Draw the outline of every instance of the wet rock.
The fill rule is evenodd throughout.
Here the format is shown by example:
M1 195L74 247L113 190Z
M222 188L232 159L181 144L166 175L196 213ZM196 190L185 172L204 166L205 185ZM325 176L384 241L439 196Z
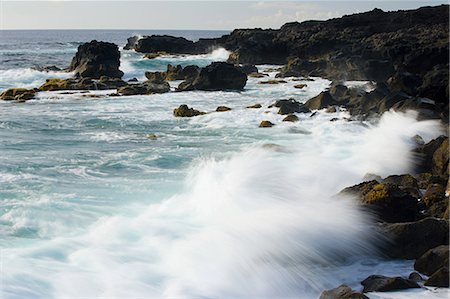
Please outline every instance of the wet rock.
M231 64L223 62L213 62L213 63L204 68L202 68L199 74L193 79L186 80L179 85L177 89L178 91L201 90L211 91L226 90L242 90L246 84L247 80L247 75Z
M96 82L96 88L100 90L115 89L127 85L127 83L119 78L113 78L105 76L101 76L99 80L97 81Z
M417 272L412 272L408 277L408 279L416 282L420 282L424 280L422 276Z
M446 220L433 218L427 218L414 222L385 224L380 227L380 232L387 237L390 242L383 248L383 252L388 256L392 258L415 259L420 257L427 251L440 245L448 245L449 224Z
M405 175L393 175L389 176L382 180L383 183L397 186L402 190L408 193L412 196L416 198L420 198L420 194L419 187L417 181L412 175L408 174L403 174Z
M99 42L93 39L93 41L80 45L77 52L68 70L75 72L76 76L94 78L99 78L102 76L106 76L116 78L120 78L123 76L123 72L119 70L120 62L120 52L116 44L105 42Z
M292 114L290 114L284 118L283 119L282 121L285 122L295 122L299 121L299 119L296 115Z
M278 114L285 115L295 113L307 113L311 111L305 106L305 105L298 102L294 99L290 98L292 99L286 99L278 100L273 104L268 107L270 108L275 107L280 108L278 112Z
M363 293L370 292L386 292L390 291L407 289L414 288L421 288L416 282L412 280L399 277L388 277L380 275L372 275L367 278L360 283L363 285Z
M17 101L22 102L33 99L35 95L36 91L35 89L15 88L10 88L0 94L0 99L6 101Z
M414 269L428 276L432 275L434 273L438 270L443 267L448 266L449 262L449 245L441 245L432 249L431 249L424 253L421 257L417 259L414 265Z
M152 140L157 140L158 138L159 137L155 134L147 134L146 137L147 139Z
M327 108L325 112L328 113L335 113L337 112L337 108L335 106L331 106Z
M138 79L135 77L134 77L130 79L129 78L128 82L138 82Z
M248 106L245 108L253 109L257 109L262 108L262 105L260 104L256 104Z
M216 112L224 112L232 110L231 108L224 106L220 106L216 108Z
M343 189L339 194L346 194L356 196L359 201L369 210L376 214L381 220L388 222L405 222L414 220L418 218L418 211L417 200L409 194L398 187L390 184L379 183L374 180Z
M433 175L442 176L448 179L448 137L444 136L441 136L433 140L432 140L423 146L419 147L413 151L417 155L416 164L416 172L421 173L431 172Z
M62 69L54 65L50 66L40 67L38 66L33 68L35 69L42 72L58 72L63 71Z
M439 184L432 184L427 187L427 188L422 198L422 200L426 207L430 207L434 204L444 200L445 198L445 187Z
M247 75L258 73L258 69L255 65L251 64L245 64L241 66L237 66L241 71Z
M170 87L168 83L167 82L157 83L149 81L144 81L146 82L135 84L129 84L125 86L121 87L117 89L117 93L118 93L125 96L128 95L144 95L161 93L165 93L170 91Z
M308 86L305 84L296 84L298 85L294 85L294 88L298 89L302 89Z
M447 266L441 268L431 275L425 282L424 286L443 287L448 288L449 286L449 270Z
M183 68L181 65L173 66L169 64L165 72L146 72L145 75L150 81L160 81L189 80L193 80L199 73L201 69L197 66L193 65L189 65Z
M342 285L338 287L330 290L323 291L320 296L319 299L369 299L368 297L363 294L360 293L353 290L349 287L346 285Z
M173 111L173 115L176 117L191 117L205 114L205 112L203 112L190 108L186 105L180 105L179 107L174 109Z
M39 87L39 90L44 91L49 91L70 90L98 90L97 85L95 81L90 78L75 78L63 79L54 78L50 79L47 79L45 83Z
M272 85L276 84L287 83L287 81L281 80L268 80L266 81L261 81L257 83L261 84Z
M263 73L254 73L256 72L248 74L248 77L257 78L262 78L267 77L270 75Z
M326 108L330 106L336 105L337 103L333 97L331 95L329 91L323 91L325 92L321 92L318 96L312 98L305 103L305 106L312 110L316 110Z
M135 51L143 53L154 53L163 52L173 54L195 54L195 46L194 42L188 40L182 37L176 37L165 35L153 35L151 36L146 36L142 38L137 40L133 47Z
M168 53L163 51L159 51L161 52L152 53L148 53L144 54L143 58L149 59L153 59L164 55L168 55Z
M260 128L271 127L275 125L271 122L266 120L265 120L261 121L261 122L259 126Z

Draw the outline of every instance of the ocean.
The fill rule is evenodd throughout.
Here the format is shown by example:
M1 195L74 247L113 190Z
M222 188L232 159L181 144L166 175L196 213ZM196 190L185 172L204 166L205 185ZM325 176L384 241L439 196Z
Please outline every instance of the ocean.
M25 103L0 102L0 182L1 298L317 298L321 291L345 283L357 289L361 280L372 274L407 275L413 270L413 261L387 261L377 255L376 245L384 241L373 230L372 217L359 209L352 199L333 196L343 188L361 182L367 173L384 176L408 172L412 166L409 151L414 147L413 136L419 134L426 142L438 136L441 130L437 121L418 121L416 113L385 113L379 121L347 121L348 112L340 109L335 113L318 112L315 116L299 113L300 122L286 124L275 108L268 108L275 100L291 98L304 102L329 87L330 81L320 78L296 81L287 77L287 83L274 85L258 84L262 79L250 78L243 92L215 92L197 91L121 97L101 97L114 91L94 91L89 93L100 97L86 97L86 93L40 92L36 99ZM122 47L131 35L168 34L194 39L220 36L228 32L208 31L99 31L81 30L43 31L4 31L0 32L0 91L13 87L36 88L48 78L72 76L64 72L42 72L33 68L51 65L67 68L79 44L94 39L113 42ZM165 71L167 64L205 66L214 61L225 61L230 54L223 48L204 55L165 56L150 60L136 52L121 50L121 66L125 80L133 78L144 80L144 71ZM446 298L447 293L420 289L406 292L370 294L369 298ZM183 103L207 113L193 118L174 118L171 111ZM276 66L262 65L257 67L274 78ZM257 128L262 119L275 123L273 128ZM369 82L346 82L362 88L371 88ZM214 112L217 106L229 106L232 111ZM263 105L260 109L245 108L256 103ZM293 88L298 83L308 84L302 89ZM169 82L174 89L181 81Z

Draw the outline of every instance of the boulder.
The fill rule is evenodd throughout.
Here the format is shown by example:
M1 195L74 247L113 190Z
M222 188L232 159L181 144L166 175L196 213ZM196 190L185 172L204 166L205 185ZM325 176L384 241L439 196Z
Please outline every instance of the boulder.
M384 253L388 256L392 258L415 259L420 257L427 251L440 245L448 245L449 224L445 219L427 218L414 222L403 223L385 224L380 227L380 232L387 237L390 242L383 249Z
M305 103L305 106L312 110L316 110L326 108L329 106L336 105L338 104L329 91L325 91L323 92L322 92L317 96L310 99Z
M417 199L395 185L380 183L374 180L372 181L366 182L350 187L348 187L341 191L340 194L347 194L355 196L367 209L373 212L382 220L388 222L401 222L412 221L418 218L418 210Z
M283 119L282 121L285 122L295 122L299 121L299 119L296 115L292 114L290 114L284 118Z
M448 137L444 136L441 136L437 138L432 140L426 144L417 148L413 151L416 156L415 165L416 163L416 172L421 173L431 172L433 175L442 176L446 179L448 178L448 152L444 149L448 148Z
M422 197L422 201L425 205L426 207L430 207L434 204L439 202L445 200L446 196L445 195L445 187L439 184L430 184L427 188L423 196Z
M0 94L0 99L6 101L17 101L21 102L33 99L35 95L36 91L35 89L15 88L10 88Z
M255 65L251 64L244 64L240 66L238 64L237 66L240 70L242 72L247 75L258 73L258 69Z
M275 107L279 108L278 114L285 115L295 113L306 113L310 112L310 111L305 105L298 102L295 99L291 98L290 99L286 99L278 100L273 104L268 107L270 108Z
M242 72L238 68L231 64L223 62L214 62L201 70L195 79L190 79L183 82L177 88L178 91L198 90L214 91L223 90L242 90L246 84L247 80L247 75Z
M429 250L416 260L414 265L414 269L428 276L432 275L434 273L441 268L448 266L449 262L449 245L441 245Z
M170 87L168 83L166 82L161 82L163 83L158 82L144 81L146 82L135 84L129 84L125 86L121 87L117 89L117 93L125 96L126 95L144 95L161 93L165 93L169 91L170 91Z
M261 121L261 122L259 126L260 128L271 127L275 125L271 122L266 120L265 120Z
M368 297L363 294L360 293L353 290L349 287L346 285L342 285L338 287L333 289L327 290L322 292L319 298L320 299L369 299Z
M417 272L412 272L408 277L408 279L416 282L420 282L424 280L422 276Z
M232 110L231 108L224 106L220 106L216 108L216 112L224 112Z
M294 85L294 88L301 89L305 88L306 86L307 88L307 84L298 84Z
M398 187L402 190L408 193L412 196L416 198L420 198L420 193L418 184L417 179L415 179L412 175L408 174L403 174L405 175L393 175L389 176L382 180L382 183L394 185Z
M166 81L166 76L164 72L145 72L145 76L148 80L148 81L156 83L161 83Z
M120 78L123 76L123 72L119 70L120 62L120 52L116 44L105 42L99 42L93 39L93 41L80 45L77 52L68 70L75 72L76 76L84 78L88 77L91 78L99 78L102 76L106 76L116 78Z
M57 78L47 79L45 83L39 87L39 90L44 91L49 91L72 90L103 90L114 89L122 87L127 85L126 82L118 78L114 78L103 76L96 80L89 78L77 78L61 79Z
M174 109L173 111L173 115L176 117L191 117L205 114L205 112L203 112L190 108L186 105L180 105L179 107Z
M449 286L449 270L447 266L441 268L434 273L425 281L424 285L426 286L439 287L443 287L448 288Z
M371 275L361 282L363 286L363 293L370 292L386 292L414 288L421 288L416 282L412 280L399 277L388 277L380 275Z

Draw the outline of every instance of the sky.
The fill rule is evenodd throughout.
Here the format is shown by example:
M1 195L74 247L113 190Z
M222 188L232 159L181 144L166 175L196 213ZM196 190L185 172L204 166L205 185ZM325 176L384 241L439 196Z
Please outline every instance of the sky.
M133 1L106 0L100 1L77 1L59 0L45 1L41 0L29 1L16 0L12 1L0 0L1 19L0 24L0 29L193 29L216 30L230 30L236 28L278 28L286 22L312 20L323 20L349 14L366 11L378 8L388 11L403 9L412 9L424 6L448 4L448 1L433 0L423 1L418 0L412 1L402 0L398 1L370 0L351 1L234 1L153 1L149 0Z

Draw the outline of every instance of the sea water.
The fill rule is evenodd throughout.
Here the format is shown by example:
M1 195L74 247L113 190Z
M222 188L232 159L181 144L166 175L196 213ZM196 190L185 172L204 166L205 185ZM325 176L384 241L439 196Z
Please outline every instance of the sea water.
M250 78L243 92L204 92L200 91L119 97L87 97L85 93L43 92L27 103L0 103L0 184L1 298L317 298L321 291L345 283L357 289L361 280L372 274L409 275L413 261L387 261L378 256L375 245L385 241L374 232L372 216L362 212L351 198L334 197L344 187L361 182L365 174L372 173L384 176L408 172L412 168L410 150L415 146L412 137L418 134L428 141L442 133L442 129L436 121L417 121L415 112L402 113L388 112L379 120L362 122L345 120L350 114L342 109L336 113L298 114L300 122L286 124L275 108L266 108L278 99L291 98L304 102L327 88L331 82L318 77L312 81L287 79L287 84L261 85L260 81L274 78L276 72L270 72L270 77L261 79ZM111 41L123 46L128 36L162 32L114 31L2 31L0 77L1 90L11 87L38 87L47 78L72 76L63 72L40 72L32 69L35 65L67 67L79 43L94 39ZM211 62L227 60L228 54L223 48L204 55L168 56L149 60L132 51L121 50L121 66L125 79L136 78L144 81L144 72L165 70L167 63L205 66ZM397 293L369 294L370 298L447 298L448 292L429 289ZM171 111L182 103L209 113L193 118L174 118ZM186 32L168 32L190 38L221 36L221 32ZM262 119L276 123L273 128L257 128ZM231 107L229 112L213 112L217 106ZM264 108L250 109L245 107L259 102ZM96 91L88 94L107 95L113 91ZM308 84L302 89L293 88L298 83ZM276 66L257 66L262 71ZM172 90L181 82L171 82ZM363 87L365 82L351 82Z

